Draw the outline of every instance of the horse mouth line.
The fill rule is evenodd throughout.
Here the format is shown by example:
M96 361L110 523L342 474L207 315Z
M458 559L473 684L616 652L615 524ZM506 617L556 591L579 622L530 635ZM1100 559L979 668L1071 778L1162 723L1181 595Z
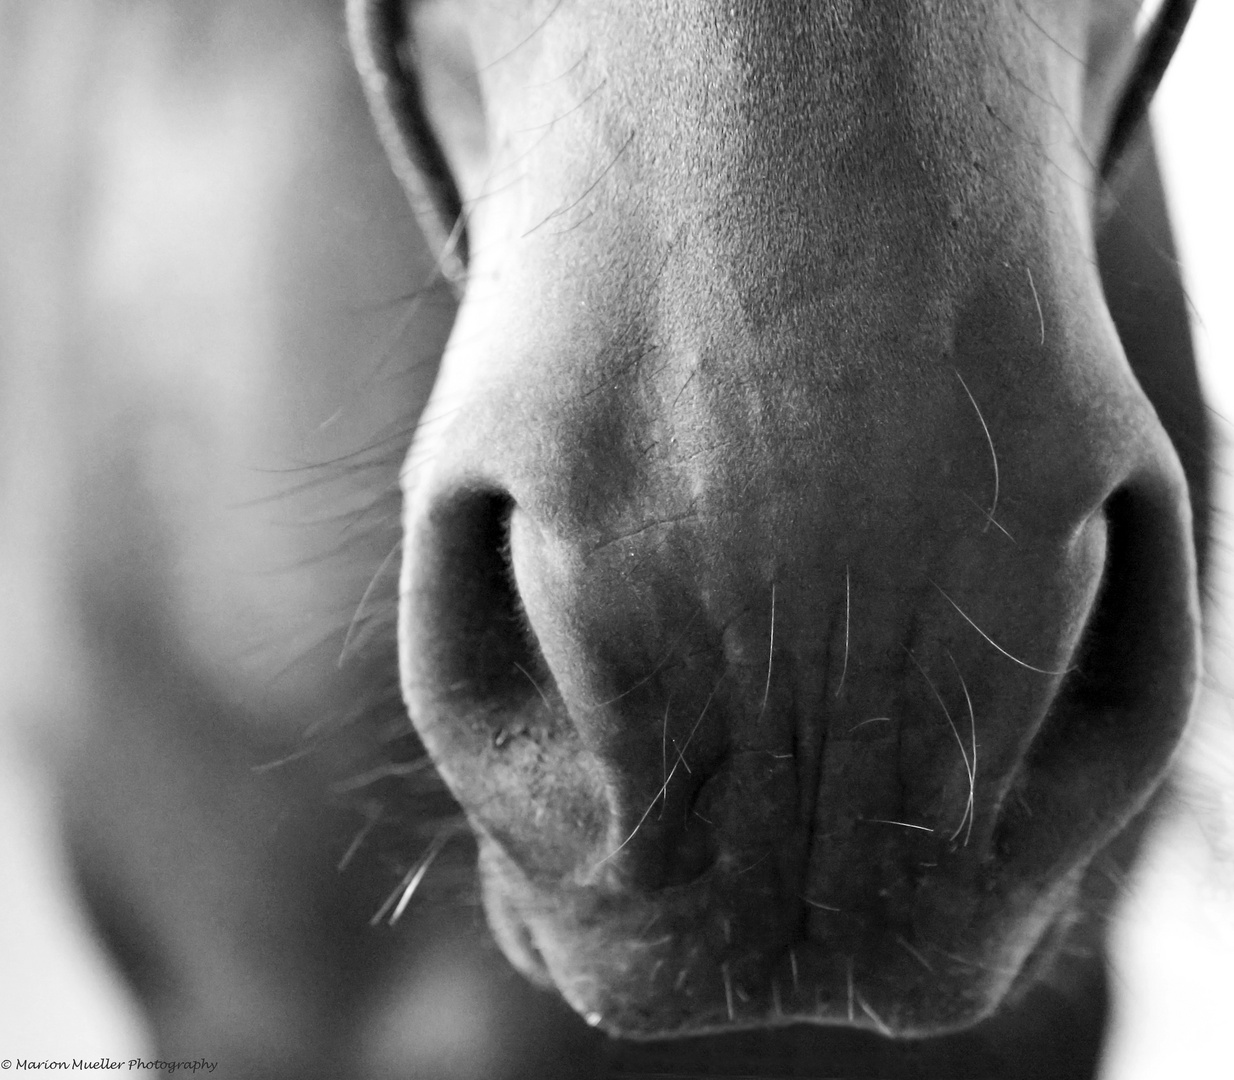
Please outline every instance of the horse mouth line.
M657 1041L798 1025L860 1029L892 1040L935 1037L961 1031L983 1021L1006 1003L1015 1002L1050 971L1074 923L1071 902L1060 903L1028 933L1009 943L975 936L948 948L892 930L826 941L799 936L768 948L716 947L714 928L654 926L641 936L591 935L560 929L561 923L530 917L499 900L489 914L511 961L538 985L556 989L582 1018L616 1038Z

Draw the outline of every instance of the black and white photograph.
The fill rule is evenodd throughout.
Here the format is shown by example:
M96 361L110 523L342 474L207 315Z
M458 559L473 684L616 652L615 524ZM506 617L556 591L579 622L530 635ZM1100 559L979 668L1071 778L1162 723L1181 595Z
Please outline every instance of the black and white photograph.
M1234 50L1234 8L1224 0L0 0L0 1072L265 1080L1224 1080L1234 1077Z

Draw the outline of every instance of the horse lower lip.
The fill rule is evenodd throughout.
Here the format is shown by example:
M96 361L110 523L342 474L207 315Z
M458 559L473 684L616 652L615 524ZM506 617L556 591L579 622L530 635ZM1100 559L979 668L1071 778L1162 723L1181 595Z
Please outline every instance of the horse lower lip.
M933 1037L970 1027L990 1014L1004 995L974 993L967 979L945 973L930 975L931 995L915 995L911 1005L905 995L905 981L891 974L877 982L869 973L847 967L848 958L818 944L802 941L791 948L760 978L751 978L738 962L722 961L666 971L661 980L674 986L676 993L647 999L618 987L598 997L587 993L584 979L564 981L563 994L586 1020L621 1038L660 1040L802 1023L857 1028L893 1038ZM1013 973L1005 981L1009 990L1020 981Z
M678 908L664 898L646 900L576 896L573 911L529 892L496 852L486 855L486 899L496 934L512 962L541 985L552 984L581 1016L615 1036L640 1039L661 1039L795 1023L848 1026L899 1038L934 1036L971 1026L985 1017L1042 965L1033 960L1052 953L1050 925L1059 925L1064 896L1056 910L1035 920L1037 931L1019 946L999 947L997 919L972 934L967 926L955 926L947 939L909 941L911 928L898 932L838 918L831 933L808 939L793 936L791 926L759 943L748 936L759 929L758 911L710 920L714 907L691 897L689 887L673 890Z

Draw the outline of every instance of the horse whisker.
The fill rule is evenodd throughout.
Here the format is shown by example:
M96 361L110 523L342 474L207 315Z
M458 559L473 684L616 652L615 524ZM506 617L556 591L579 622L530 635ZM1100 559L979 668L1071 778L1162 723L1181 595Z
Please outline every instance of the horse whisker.
M389 920L392 927L401 917L428 870L431 866L446 843L453 837L457 829L452 827L440 829L419 860L407 872L398 885L370 920L370 926L376 926L393 907Z
M927 970L934 974L934 969L922 953L914 947L901 935L896 934L896 941Z
M875 1025L881 1034L886 1037L891 1037L892 1033L890 1029L875 1012L859 993L855 996L862 1010L866 1015Z
M970 719L971 760L966 760L969 783L969 793L966 814L968 818L968 826L964 843L967 847L975 819L975 781L977 773L977 750L974 709L965 681L952 655L948 652L949 657L959 679L965 696ZM953 841L965 824L963 817L959 826L949 839Z
M954 722L937 688L911 650L906 648L906 651L916 667L926 681L944 713L961 753L965 768L971 784L973 779L973 771L969 761L968 755Z
M860 722L849 729L849 734L871 723L883 721L888 722L892 721L890 717L883 717L874 717Z
M667 758L668 722L671 705L671 697L670 701L666 703L662 731L662 777L666 785L668 776Z
M703 610L702 606L698 606L695 610L680 633L671 642L662 657L647 675L637 681L623 691L611 698L599 703L599 707L606 707L615 703L647 683L667 665L672 658L676 646L681 643Z
M342 668L350 657L353 638L367 608L370 597L393 559L402 549L402 539L400 536L374 572L359 601L347 628L337 661L335 666Z
M429 770L433 767L432 760L426 756L410 762L395 762L382 764L357 775L337 782L331 785L330 792L334 795L346 794L374 784L384 779L400 777L410 777Z
M1039 344L1044 346L1045 338L1045 325L1043 311L1038 292L1036 288L1030 268L1026 266L1026 271L1039 319L1040 333L1040 339Z
M688 736L684 746L678 751L675 763L658 792L653 798L632 831L627 838L592 867L593 872L623 849L633 838L644 823L657 802L665 793L679 765L686 764L684 756L715 695L723 678L721 674Z
M952 367L954 371L977 414L988 442L992 458L994 474L994 488L992 500L988 515L989 519L993 521L998 502L1000 481L998 461L991 434L981 411L974 397L958 369Z
M896 820L864 818L860 820L872 823L876 823L892 825L932 833L935 831L933 828L921 825Z
M758 718L756 724L761 721L766 709L769 697L774 651L776 585L773 580L771 592L771 616L769 640L769 651L767 672L764 695Z
M741 870L737 871L737 875L745 874L759 865L770 857L772 853L769 851L753 863Z
M1042 669L1019 659L998 644L976 624L940 586L932 580L928 579L935 588L970 625L992 646L1000 653L1020 666L1040 674L1051 676L1062 676L1067 674L1073 669L1069 667L1061 670Z
M838 913L842 910L837 907L826 905L820 902L813 900L801 894L800 899L809 906L822 910L834 913Z
M512 661L514 665L526 678L536 690L547 708L552 712L552 706L547 696L538 683L524 667L516 661Z
M629 843L633 838L661 797L665 795L669 784L682 760L679 752L678 759L662 785L650 802L639 821L626 839L612 851L593 866L593 871L613 857Z
M357 832L336 867L336 871L340 873L344 871L356 854L369 834L381 818L380 808L370 808L366 812L366 821Z
M1010 533L1002 524L993 517L989 511L981 507L979 503L967 492L961 490L960 494L976 508L985 518L988 524L994 525L1010 542L1015 543L1014 537Z

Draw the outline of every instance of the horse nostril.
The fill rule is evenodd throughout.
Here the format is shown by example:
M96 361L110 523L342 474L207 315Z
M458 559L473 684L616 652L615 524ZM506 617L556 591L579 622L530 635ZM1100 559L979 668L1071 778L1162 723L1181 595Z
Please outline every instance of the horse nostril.
M1099 595L1084 636L1069 691L1088 713L1128 708L1152 694L1159 675L1160 651L1171 644L1160 639L1173 629L1183 629L1189 641L1194 628L1185 623L1180 627L1165 599L1177 595L1179 581L1186 569L1170 552L1174 538L1166 523L1159 519L1159 509L1131 489L1123 487L1108 499L1105 507L1108 529L1106 568Z
M417 681L407 688L412 699L426 694L464 707L467 714L488 718L493 739L499 742L509 737L506 721L532 698L547 705L552 685L524 613L510 567L508 526L513 504L509 496L488 490L455 494L431 507L415 539L402 628L407 648L414 657Z
M508 558L508 527L514 502L499 490L456 487L441 494L419 493L409 501L403 587L400 606L400 657L407 711L444 779L484 838L495 843L529 873L557 879L592 860L601 847L607 817L602 771L582 741L525 619Z
M1195 624L1178 618L1178 608L1185 605L1187 560L1180 558L1185 549L1159 507L1132 488L1122 488L1108 499L1104 508L1107 524L1107 551L1104 576L1075 663L1062 692L1062 702L1094 724L1135 709L1162 693L1162 659L1177 658L1190 647ZM1039 738L1039 748L1065 735L1044 729ZM1169 724L1160 724L1162 738L1170 737ZM1164 670L1177 671L1177 662Z
M1105 504L1108 532L1105 574L1073 670L1069 673L1029 749L1000 824L999 846L1006 856L1035 865L1074 861L1099 848L1138 810L1160 780L1189 715L1196 675L1198 614L1186 498L1174 485L1144 481L1121 488ZM1051 834L1054 842L1036 843Z

